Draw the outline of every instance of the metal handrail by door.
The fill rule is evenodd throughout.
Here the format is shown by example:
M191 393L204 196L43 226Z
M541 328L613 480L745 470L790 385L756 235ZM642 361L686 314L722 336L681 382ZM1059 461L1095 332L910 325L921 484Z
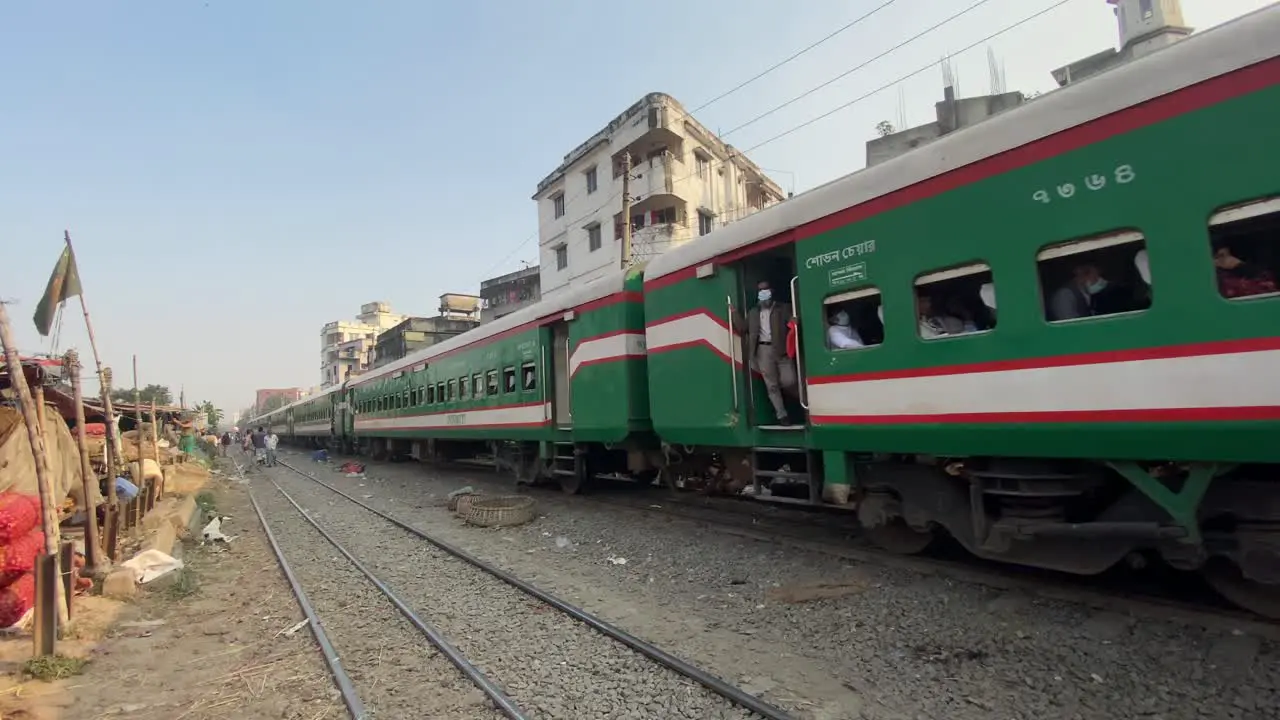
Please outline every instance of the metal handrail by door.
M546 345L541 345L541 363L539 363L539 384L541 391L540 395L544 414L544 420L552 420L552 417L548 417L546 388L547 389L546 377L547 355L547 349Z
M736 414L739 410L739 393L736 368L735 349L735 344L736 340L734 332L734 309L732 303L731 295L726 295L726 300L728 312L728 349L730 362L732 391L733 397L733 409Z
M564 342L565 352L564 366L566 371L566 402L568 406L566 409L567 417L571 422L573 417L572 406L572 369L570 365L570 345L571 341L567 334L567 327L566 330L566 337Z
M795 323L797 335L796 350L796 370L799 401L802 407L808 412L809 406L807 402L807 389L804 382L802 352L801 348L800 327L798 312L798 293L797 286L798 275L792 278L790 282L791 297L792 319Z

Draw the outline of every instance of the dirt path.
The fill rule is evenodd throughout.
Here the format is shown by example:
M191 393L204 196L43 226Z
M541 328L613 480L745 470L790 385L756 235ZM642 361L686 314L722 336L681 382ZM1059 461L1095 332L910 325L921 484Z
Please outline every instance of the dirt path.
M187 570L156 588L141 589L136 601L122 605L91 597L77 634L96 644L62 643L61 652L82 653L91 660L80 675L53 683L28 680L0 694L0 715L4 720L70 718L128 718L132 720L275 719L317 720L347 717L312 635L306 627L289 636L281 634L304 618L277 564L248 499L247 486L215 474L206 487L219 514L229 516L223 531L235 539L228 545L203 546L188 540L183 551ZM107 630L89 615L118 618ZM5 670L16 671L17 663L12 661Z

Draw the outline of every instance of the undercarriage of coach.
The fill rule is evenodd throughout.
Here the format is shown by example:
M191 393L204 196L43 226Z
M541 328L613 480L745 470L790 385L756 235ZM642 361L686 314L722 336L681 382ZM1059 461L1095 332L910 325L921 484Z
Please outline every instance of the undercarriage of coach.
M493 443L491 454L498 468L514 472L519 483L533 485L553 483L566 493L577 494L586 490L596 479L607 479L650 483L659 478L661 469L664 465L661 452L650 448L638 441L628 441L617 445L589 443L555 442L551 443L521 442Z
M924 550L939 527L978 557L1084 575L1099 574L1123 561L1139 568L1149 554L1157 555L1173 568L1200 572L1220 593L1236 604L1270 618L1280 618L1280 483L1273 481L1274 467L1227 467L1205 464L1055 462L1042 460L985 459L943 460L920 457L913 462L877 462L857 465L856 474L862 492L858 517L871 540L893 552L912 553Z

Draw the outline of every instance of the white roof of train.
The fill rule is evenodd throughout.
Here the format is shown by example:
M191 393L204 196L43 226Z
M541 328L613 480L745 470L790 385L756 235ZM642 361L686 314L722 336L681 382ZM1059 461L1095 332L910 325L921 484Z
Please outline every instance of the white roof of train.
M1049 93L1022 106L946 136L882 164L860 170L786 200L656 257L645 269L646 282L697 265L832 214L1123 109L1276 56L1280 50L1280 3L1260 10L1073 85Z

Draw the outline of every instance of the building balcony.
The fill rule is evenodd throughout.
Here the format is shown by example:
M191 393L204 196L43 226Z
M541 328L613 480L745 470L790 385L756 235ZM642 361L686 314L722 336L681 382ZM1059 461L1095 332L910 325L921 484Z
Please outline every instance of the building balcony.
M613 178L620 183L622 172L624 155L629 152L631 157L633 180L635 176L650 170L665 167L670 173L675 167L676 177L684 174L685 158L684 138L671 130L659 127L650 130L612 155Z
M633 168L630 186L630 193L634 203L645 202L656 196L669 196L675 194L675 183L684 178L684 164L677 162L669 155L665 155L652 162L647 162Z

